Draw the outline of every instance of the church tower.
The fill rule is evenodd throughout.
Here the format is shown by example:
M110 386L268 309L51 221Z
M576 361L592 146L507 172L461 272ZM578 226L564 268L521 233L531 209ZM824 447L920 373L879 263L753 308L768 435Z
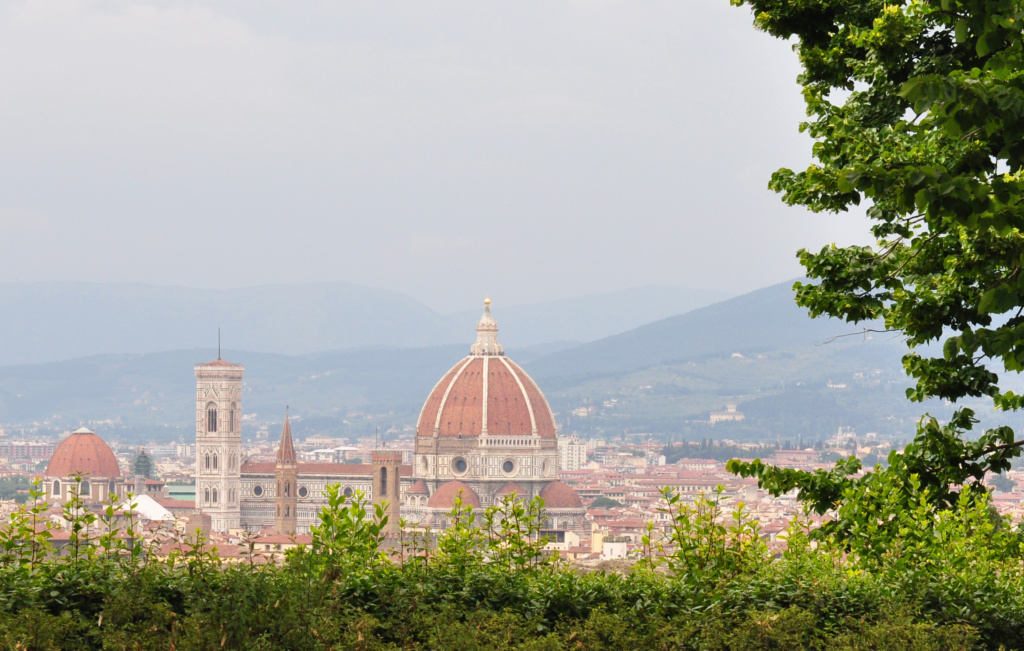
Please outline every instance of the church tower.
M241 524L240 495L241 483L241 410L243 366L223 361L219 356L216 361L195 366L197 386L196 421L196 502L200 511L211 517L211 531L222 532L239 528Z
M286 415L277 456L275 471L276 486L275 501L275 528L278 534L296 534L297 516L297 461L291 433L289 418L286 410Z
M379 505L386 502L385 514L389 517L385 529L388 536L395 535L400 531L400 468L403 454L399 451L383 450L374 450L371 455L373 472L372 498L375 505Z

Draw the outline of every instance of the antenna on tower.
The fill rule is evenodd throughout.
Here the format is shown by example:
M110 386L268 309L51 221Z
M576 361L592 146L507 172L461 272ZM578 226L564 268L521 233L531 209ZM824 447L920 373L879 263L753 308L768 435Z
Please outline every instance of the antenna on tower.
M218 327L218 360L221 360L221 329L222 328Z

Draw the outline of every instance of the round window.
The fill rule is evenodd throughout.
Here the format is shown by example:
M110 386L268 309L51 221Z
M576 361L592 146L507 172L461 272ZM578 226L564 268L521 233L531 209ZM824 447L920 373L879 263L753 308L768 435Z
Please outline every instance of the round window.
M512 473L515 468L515 463L511 460L505 460L502 465L503 472L508 473Z
M261 497L263 494L263 487L259 485L255 485L252 489L252 494L256 497Z
M298 496L302 498L304 498L308 496L309 492L307 487L303 486L301 486L298 490Z
M346 487L343 492L344 496L348 498L352 496L353 492L351 488L350 487Z
M464 458L457 458L453 460L452 467L456 473L464 473L467 471L468 465Z

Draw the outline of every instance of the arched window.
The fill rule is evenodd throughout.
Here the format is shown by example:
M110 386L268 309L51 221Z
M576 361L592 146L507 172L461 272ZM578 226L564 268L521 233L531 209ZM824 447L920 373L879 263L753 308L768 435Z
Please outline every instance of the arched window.
M276 490L276 495L279 496L283 495L282 490L281 482L279 480L277 483Z
M116 484L115 480L110 480L108 487L109 493L111 495L116 495Z
M217 411L216 406L211 402L207 407L207 432L212 433L217 433Z
M380 476L380 497L383 497L387 495L387 468L382 466Z
M229 431L234 432L236 428L235 414L236 414L237 407L236 403L232 403L231 408L229 412Z
M284 495L287 497L290 496L290 482L286 480L285 485L285 491Z
M52 486L52 495L55 497L61 497L61 485L59 480L54 480Z
M285 518L290 517L290 508L289 506L285 506Z
M276 508L276 517L280 517L281 513L280 512L280 505L277 505Z
M218 492L216 488L215 487L212 491L212 503L217 503L218 501Z
M208 470L211 466L211 462L210 455L207 453L205 456L205 468Z
M206 503L210 503L210 493L209 489L205 489L204 492L204 502Z
M218 456L215 452L213 455L212 461L213 459L213 464L212 466L214 470L218 469Z
M79 491L80 496L88 498L90 495L91 486L88 480L82 480Z

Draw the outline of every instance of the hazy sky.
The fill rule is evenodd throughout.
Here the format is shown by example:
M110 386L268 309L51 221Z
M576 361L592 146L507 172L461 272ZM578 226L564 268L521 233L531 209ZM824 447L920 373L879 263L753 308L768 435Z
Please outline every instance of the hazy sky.
M749 10L730 7L728 0L359 1L98 2L65 0L0 3L0 281L61 280L129 281L221 288L276 282L347 281L402 290L439 310L474 308L485 291L505 303L523 303L646 284L665 284L744 291L796 276L795 249L835 241L865 241L861 217L813 216L784 206L766 187L771 170L807 164L809 142L796 131L804 112L796 82L797 62L788 45L753 30Z

